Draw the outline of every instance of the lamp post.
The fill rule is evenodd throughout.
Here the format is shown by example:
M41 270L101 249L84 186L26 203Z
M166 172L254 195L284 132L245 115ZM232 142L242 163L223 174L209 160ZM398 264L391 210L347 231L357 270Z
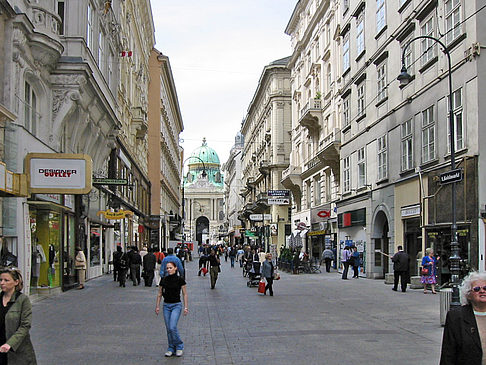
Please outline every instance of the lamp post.
M402 53L402 67L400 75L397 78L401 85L406 85L410 82L412 77L408 74L405 62L405 52L411 43L419 39L429 39L437 43L443 48L443 52L447 55L448 63L449 102L449 118L450 140L450 148L451 170L455 170L455 147L454 128L453 105L452 74L451 61L451 57L447 48L440 40L430 36L422 35L424 36L418 36L410 40L405 46ZM452 214L451 237L451 251L449 259L450 263L452 291L451 308L460 306L459 290L460 258L459 244L457 238L456 209L456 189L455 182L452 182L451 200Z
M183 241L185 241L185 203L184 182L184 178L182 178L182 229ZM197 159L201 162L203 166L203 170L201 174L201 175L204 179L207 176L205 164L203 160L200 157L196 156L190 156L183 161L182 167L184 168L186 161L192 158Z

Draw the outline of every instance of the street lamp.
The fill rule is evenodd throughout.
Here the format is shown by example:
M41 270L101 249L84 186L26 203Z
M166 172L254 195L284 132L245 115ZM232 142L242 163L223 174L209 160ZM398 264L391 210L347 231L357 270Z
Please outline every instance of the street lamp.
M185 241L185 202L184 183L184 179L182 179L182 229L183 241ZM197 159L201 162L203 166L203 170L201 174L202 177L205 178L207 177L206 168L204 161L199 157L197 156L190 156L183 161L182 168L185 165L186 161L192 158Z
M412 77L408 74L405 61L405 54L407 49L411 43L419 39L430 39L437 43L443 48L443 52L447 55L448 63L449 98L449 119L451 159L451 170L455 170L455 149L454 130L453 107L452 75L451 60L450 54L446 46L438 39L430 36L422 35L411 39L405 46L402 53L402 67L400 75L397 78L401 86L405 86L411 81ZM451 254L449 258L450 262L452 292L451 307L459 307L460 305L459 288L458 290L460 269L460 257L459 244L457 238L456 209L456 189L455 182L452 182L451 200L452 210L451 241Z

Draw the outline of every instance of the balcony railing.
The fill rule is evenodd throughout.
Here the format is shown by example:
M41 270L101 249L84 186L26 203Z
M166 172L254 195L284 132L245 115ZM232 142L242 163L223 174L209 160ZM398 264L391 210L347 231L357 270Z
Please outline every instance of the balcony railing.
M320 99L312 99L308 101L301 110L300 113L300 118L302 118L308 111L313 110L321 110L322 108L322 100Z

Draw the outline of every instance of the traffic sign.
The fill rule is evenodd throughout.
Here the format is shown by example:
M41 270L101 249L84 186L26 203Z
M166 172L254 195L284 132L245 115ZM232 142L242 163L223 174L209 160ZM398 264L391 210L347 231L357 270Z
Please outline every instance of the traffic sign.
M440 175L440 183L441 185L446 184L458 182L462 181L463 178L463 174L462 169L454 169L441 174Z
M290 203L290 198L268 198L268 204L271 205L289 205Z

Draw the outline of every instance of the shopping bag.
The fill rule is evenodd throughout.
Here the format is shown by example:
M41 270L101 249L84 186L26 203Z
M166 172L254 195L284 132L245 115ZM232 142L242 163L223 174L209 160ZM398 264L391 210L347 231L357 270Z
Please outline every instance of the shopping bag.
M203 275L206 275L208 271L208 269L204 267L203 266L202 271Z
M258 289L258 293L265 293L265 283L264 281L260 281L259 284Z

